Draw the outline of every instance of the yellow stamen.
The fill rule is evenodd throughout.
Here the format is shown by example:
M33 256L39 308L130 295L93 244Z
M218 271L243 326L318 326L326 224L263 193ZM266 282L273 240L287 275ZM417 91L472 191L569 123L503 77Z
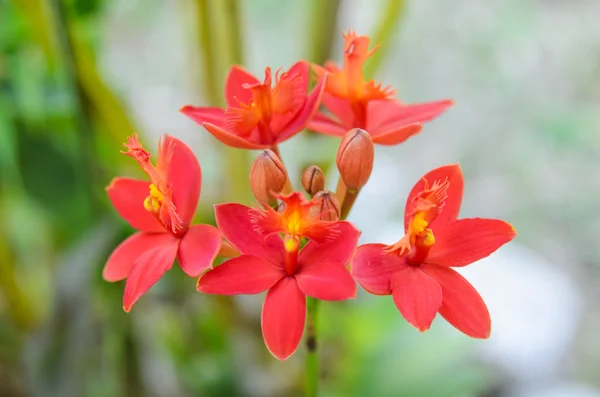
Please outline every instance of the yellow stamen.
M158 213L161 207L164 200L164 196L160 191L154 184L150 184L149 189L149 196L146 197L144 201L144 208L148 211L154 213Z
M411 223L410 228L412 232L413 233L418 234L423 232L428 225L428 223L425 219L425 217L426 213L421 211L415 214Z

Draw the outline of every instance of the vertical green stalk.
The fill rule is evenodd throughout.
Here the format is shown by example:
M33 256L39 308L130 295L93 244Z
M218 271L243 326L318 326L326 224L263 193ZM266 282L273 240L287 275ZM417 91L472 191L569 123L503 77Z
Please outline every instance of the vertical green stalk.
M384 60L386 54L391 48L388 41L395 30L398 27L400 18L403 16L406 8L406 0L388 0L387 5L383 9L378 23L376 24L377 28L371 36L371 42L377 45L379 44L383 44L373 55L366 64L364 70L365 78L372 79Z
M202 81L205 88L205 93L212 106L225 106L223 89L226 74L230 66L234 64L243 64L243 46L239 5L238 0L197 0L198 24L198 35L204 68ZM250 155L248 151L222 146L223 153L225 160L226 178L228 182L227 200L243 203L251 202L248 173L249 169Z
M311 29L308 30L309 36L309 41L308 60L318 64L322 64L330 58L331 51L337 27L338 12L341 0L312 0L309 15Z
M214 53L214 40L211 27L212 23L212 18L209 7L208 0L197 0L197 20L198 36L202 58L203 67L202 84L204 88L204 94L212 106L217 106L222 104L223 100L221 93L222 91L219 82L219 76L217 76L217 64Z
M64 4L59 0L53 0L49 2L54 16L54 27L69 86L72 93L76 116L76 127L79 132L77 136L78 142L77 162L81 165L76 167L79 180L84 187L92 214L100 213L100 204L95 194L94 189L97 184L93 182L97 179L98 173L94 162L95 154L91 116L88 108L84 105L88 102L78 76L71 32L68 29L72 24Z
M305 365L306 378L305 393L306 397L316 397L318 393L319 379L319 373L317 341L317 318L319 302L316 298L307 297L307 326L306 347L307 349Z
M341 206L340 213L340 219L345 220L347 217L358 195L359 190L353 189L347 189L343 202L339 205Z

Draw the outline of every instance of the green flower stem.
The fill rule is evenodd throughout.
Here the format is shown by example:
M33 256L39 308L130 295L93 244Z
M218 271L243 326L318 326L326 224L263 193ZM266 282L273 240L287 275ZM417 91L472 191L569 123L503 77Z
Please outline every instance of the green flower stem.
M305 367L306 375L305 395L308 397L316 397L318 392L319 378L318 352L317 347L317 317L319 302L316 298L307 297L307 326L306 347L307 349Z
M340 219L344 221L347 217L358 195L360 190L351 189L347 189L343 201L340 205Z
M332 45L337 32L337 21L341 0L311 0L310 14L312 27L309 31L309 43L308 60L317 64L322 64L329 59Z
M241 23L239 12L239 4L237 0L197 0L198 34L203 63L202 83L205 88L205 94L211 106L224 106L223 87L227 71L232 64L243 64ZM233 201L249 204L252 200L250 192L248 173L250 160L250 151L231 148L223 145L221 148L225 161L224 165L226 177L228 183L225 193L228 201Z
M392 47L388 42L390 37L398 26L400 18L403 16L406 8L406 0L388 0L387 6L383 8L380 18L379 23L376 24L377 28L375 32L371 36L371 42L377 45L379 44L383 44L373 55L366 64L364 70L364 74L367 79L372 79L384 60L386 54Z

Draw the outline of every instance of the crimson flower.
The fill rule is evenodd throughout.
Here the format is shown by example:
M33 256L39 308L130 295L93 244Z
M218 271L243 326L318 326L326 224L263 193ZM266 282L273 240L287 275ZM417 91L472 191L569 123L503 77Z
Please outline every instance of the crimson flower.
M309 81L309 65L305 60L295 63L287 72L280 73L281 69L275 74L275 84L272 88L272 74L270 66L265 69L265 78L263 83L240 66L232 66L227 78L225 92L227 108L183 106L180 111L196 122L204 126L212 135L225 144L236 148L249 149L269 148L290 138L305 128L319 107L326 81L319 82L309 94L307 93Z
M460 331L473 338L488 338L491 331L491 321L487 307L477 291L458 273L450 267L463 267L489 255L516 236L516 232L510 224L501 220L477 218L457 219L461 203L463 190L463 178L459 165L448 165L430 171L413 187L407 199L404 218L405 236L393 245L367 244L359 247L351 265L352 275L365 290L376 295L391 295L399 311L407 321L422 332L427 331L437 312Z
M379 47L369 50L369 36L357 36L355 32L350 31L343 36L345 40L343 65L341 69L333 63L329 62L323 67L313 64L313 69L319 78L328 76L322 101L329 114L318 112L310 122L309 129L328 135L342 136L351 128L362 128L370 133L374 143L385 145L395 145L420 132L423 123L436 117L454 103L450 99L420 104L406 105L393 98L394 92L391 86L384 87L372 80L366 82L363 72L363 64Z
M167 135L159 143L159 152L156 166L152 165L149 154L141 145L135 134L124 145L128 150L123 153L136 159L144 172L149 176L150 181L139 180L123 177L114 178L106 190L111 202L121 217L138 231L120 244L111 254L103 270L103 278L108 281L127 279L123 299L124 310L128 312L136 301L170 269L176 257L183 271L190 276L196 277L211 266L220 249L222 238L217 228L211 225L189 225L195 213L201 189L201 171L198 161L189 147L179 140Z
M345 221L329 222L337 234L337 238L320 243L310 240L301 250L298 234L288 233L310 221L300 213L284 217L291 227L285 230L283 240L279 234L274 233L267 235L257 229L256 210L239 204L230 203L215 206L216 222L223 235L242 255L227 261L202 276L198 282L197 289L203 293L230 295L243 294L255 294L267 291L262 311L262 331L266 346L277 359L284 360L291 356L297 348L303 334L306 316L306 296L333 301L354 298L356 294L356 284L345 266L350 260L355 250L360 232L350 223Z

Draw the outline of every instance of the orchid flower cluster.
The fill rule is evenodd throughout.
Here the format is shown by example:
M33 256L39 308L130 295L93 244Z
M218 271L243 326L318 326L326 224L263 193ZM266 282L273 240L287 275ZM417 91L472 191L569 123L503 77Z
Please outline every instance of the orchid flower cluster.
M225 85L226 108L185 106L180 110L224 144L239 149L264 150L254 161L250 174L250 186L258 204L252 208L235 202L215 205L216 226L192 223L201 191L201 167L188 145L167 134L159 142L155 165L135 134L126 141L124 154L136 160L150 180L116 177L106 189L113 207L137 232L121 243L111 254L103 270L104 279L112 282L126 279L123 303L125 312L177 262L188 276L198 278L197 291L208 294L234 295L266 293L262 313L262 331L267 349L280 361L294 354L303 336L307 318L307 299L341 301L357 297L357 283L373 295L390 295L402 316L421 332L427 331L438 313L455 328L473 338L488 338L491 330L490 313L477 291L453 268L465 266L487 256L517 235L512 226L501 220L477 218L458 219L463 191L463 178L459 164L447 165L434 169L419 178L407 197L404 215L405 234L394 244L371 243L358 246L360 228L345 220L359 192L368 181L373 167L374 144L395 145L420 132L423 124L444 112L453 102L448 100L412 105L405 104L394 98L394 89L364 78L363 65L376 49L369 49L369 37L346 33L342 67L329 62L320 67L301 60L284 72L266 67L263 82L239 66L232 66ZM308 167L301 178L304 192L294 191L277 145L304 130L342 137L336 159L340 177L336 193L325 190L325 175L318 166ZM221 265L212 266L218 255L227 258Z

